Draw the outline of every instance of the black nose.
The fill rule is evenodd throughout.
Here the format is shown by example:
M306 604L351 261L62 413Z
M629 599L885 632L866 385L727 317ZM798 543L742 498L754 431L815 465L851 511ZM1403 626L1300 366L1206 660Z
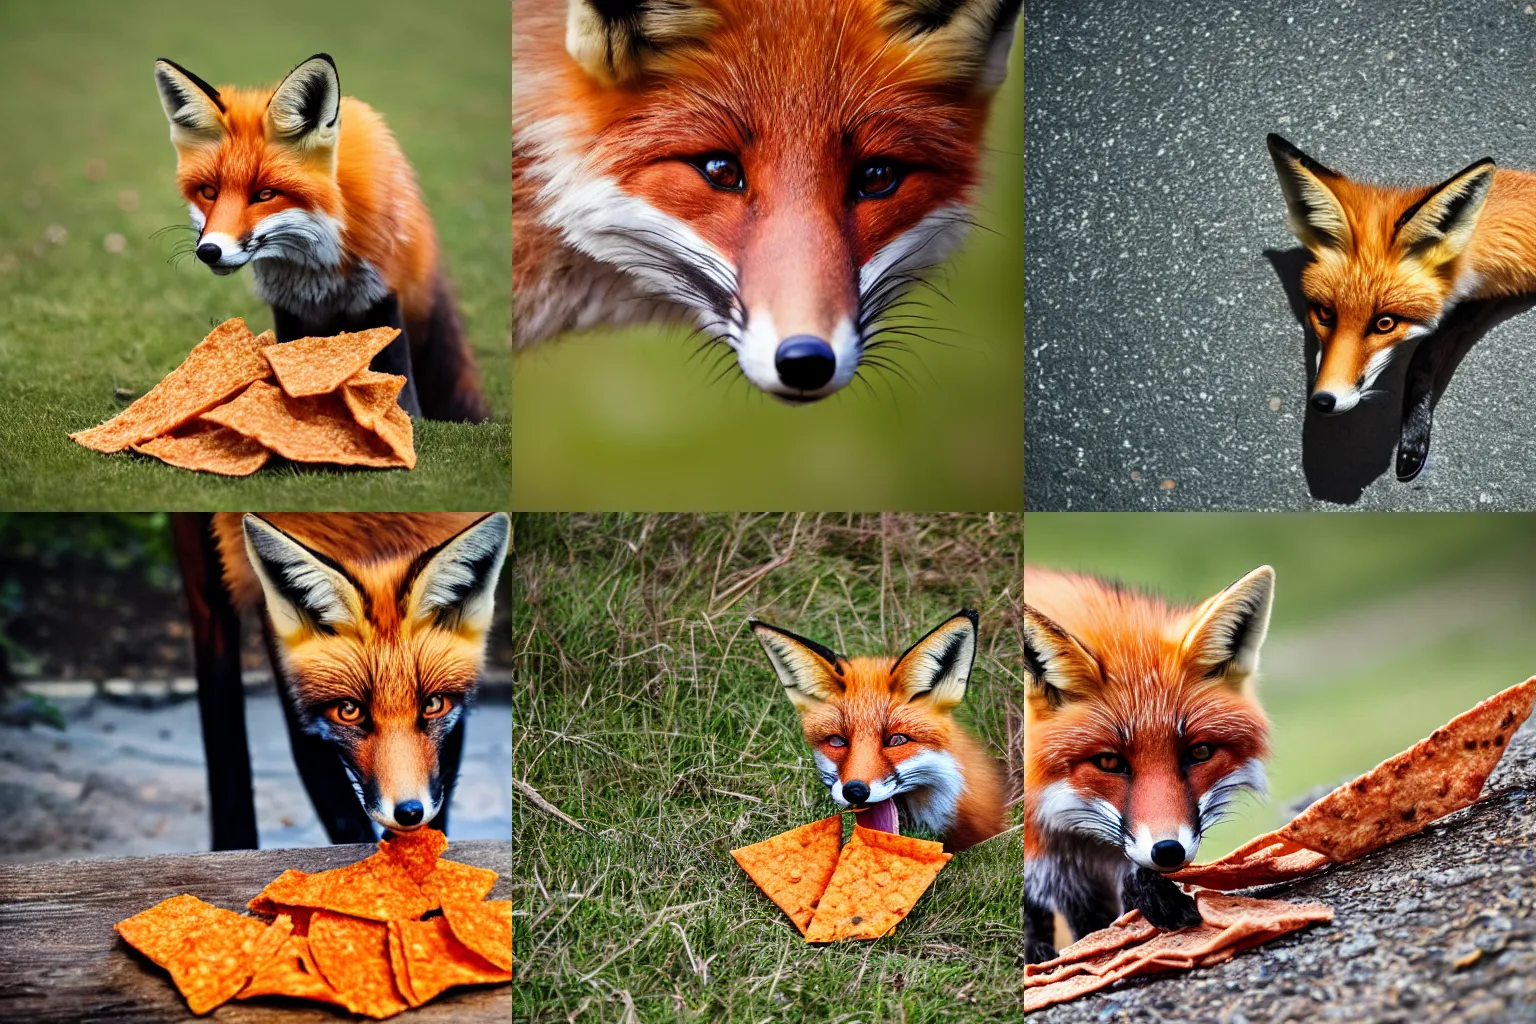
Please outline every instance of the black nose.
M1336 405L1336 399L1333 394L1326 392L1319 392L1312 395L1310 401L1311 406L1320 413L1331 413L1334 409Z
M789 387L801 390L812 391L822 388L832 379L836 366L836 359L831 346L821 338L808 335L796 335L782 341L776 352L775 364L778 375L782 383Z
M851 805L862 805L868 800L870 793L868 785L861 781L852 781L843 783L843 796Z
M1167 868L1173 868L1181 866L1185 859L1185 850L1179 842L1170 840L1164 840L1153 845L1151 852L1152 859L1157 866Z
M422 803L416 800L408 800L396 804L394 811L394 820L403 826L412 826L418 824L422 819L424 811Z
M214 243L203 243L198 246L196 250L197 257L203 262L208 265L212 265L218 262L223 254L220 246Z

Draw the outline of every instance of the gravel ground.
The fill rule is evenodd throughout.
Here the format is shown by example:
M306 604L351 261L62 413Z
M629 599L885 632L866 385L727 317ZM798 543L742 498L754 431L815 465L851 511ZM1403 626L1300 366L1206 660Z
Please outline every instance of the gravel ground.
M1516 315L1492 327L1461 364L1437 412L1429 465L1414 484L1397 484L1390 467L1399 411L1397 399L1331 419L1305 416L1304 337L1275 267L1297 267L1297 244L1285 228L1283 201L1263 137L1273 130L1344 174L1381 181L1437 182L1479 157L1492 156L1505 166L1536 168L1536 10L1524 0L1456 0L1202 3L1197 0L1033 0L1025 8L1027 452L1030 509L1306 508L1338 503L1385 509L1536 508L1536 410L1527 385L1536 333L1536 314Z
M67 719L67 730L0 726L0 805L6 809L6 826L0 830L0 863L84 857L113 857L200 851L209 849L206 785L200 723L195 699L186 699L144 707L103 698L58 702ZM296 772L277 694L269 688L247 695L246 712L255 786L258 835L264 849L328 844ZM450 811L450 838L507 838L511 835L511 706L481 701L469 719L462 771Z
M1536 723L1528 723L1516 737L1485 789L1484 801L1372 856L1306 880L1250 892L1271 897L1320 901L1334 908L1335 920L1249 951L1218 967L1134 982L1032 1015L1038 1024L1111 1021L1168 1024L1274 1024L1317 1021L1365 1021L1388 1024L1429 1021L1487 1024L1536 1021Z

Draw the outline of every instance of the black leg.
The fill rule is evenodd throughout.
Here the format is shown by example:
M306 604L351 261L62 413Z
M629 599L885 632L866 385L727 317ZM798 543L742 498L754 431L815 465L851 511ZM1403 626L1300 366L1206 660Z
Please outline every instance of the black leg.
M1122 889L1122 900L1126 909L1138 909L1156 927L1166 930L1173 930L1200 924L1201 919L1194 901L1175 883L1158 873L1138 866L1126 876Z
M375 828L363 807L335 747L319 737L304 731L296 707L281 676L281 671L269 625L264 624L267 648L283 707L296 766L305 788L332 843L371 843L377 839Z
M1400 438L1396 456L1396 478L1403 483L1416 478L1424 467L1429 452L1434 409L1438 396L1437 381L1442 347L1445 343L1442 335L1437 334L1423 340L1414 353L1404 382L1403 407Z
M223 580L209 513L177 513L172 516L172 531L191 622L200 715L208 777L212 850L255 849L258 844L240 665L240 621Z
M444 740L439 756L439 775L442 781L442 809L430 824L446 834L452 795L455 787L461 763L467 719L467 711L462 714L452 730Z
M300 317L276 306L272 307L274 319L274 332L278 343L286 343L303 337L316 336L316 332L309 329L309 325ZM322 329L317 336L327 336L338 332L334 331L327 332Z
M1069 897L1061 900L1057 908L1065 918L1075 940L1109 925L1121 914L1120 899L1111 886L1087 883L1085 878L1085 887L1073 891Z
M1057 953L1054 943L1055 924L1053 911L1046 906L1033 902L1026 893L1024 905L1026 948L1026 963L1040 963L1055 958Z

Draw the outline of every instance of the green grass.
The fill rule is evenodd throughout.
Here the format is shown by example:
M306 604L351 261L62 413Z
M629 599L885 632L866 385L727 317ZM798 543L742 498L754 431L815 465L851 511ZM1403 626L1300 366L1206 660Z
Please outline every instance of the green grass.
M1023 504L1022 47L1015 47L1010 75L993 109L984 190L976 212L982 226L941 272L950 303L918 290L941 328L896 358L911 383L877 374L870 390L856 384L810 407L788 407L755 390L734 368L718 381L708 359L695 359L684 328L607 330L550 341L514 359L514 494L519 509L846 509L1015 510Z
M1316 787L1331 787L1410 745L1482 699L1536 673L1530 623L1536 620L1536 586L1528 571L1536 554L1536 517L1520 515L1438 514L1236 514L1112 515L1029 514L1025 550L1029 563L1109 575L1179 600L1201 600L1261 563L1276 567L1276 595L1271 630L1265 644L1259 694L1272 721L1271 801L1247 804L1243 813L1211 832L1201 854L1215 856L1286 820L1286 806Z
M1017 641L1020 517L524 516L517 521L514 573L514 764L521 780L582 825L580 832L520 796L515 812L516 944L521 959L515 1018L542 1021L968 1020L1006 1018L1017 1010L1021 947L1021 848L1016 831L957 855L893 935L874 941L808 947L790 922L738 869L728 852L832 813L835 806L815 775L794 713L744 621L755 615L854 653L895 653L966 603L981 611L982 645L964 710L971 728L1000 753L1019 724L1020 658Z
M37 508L254 507L354 509L508 507L510 370L509 366L508 11L504 5L475 3L421 4L400 0L325 4L279 0L228 18L185 4L52 1L38 4L6 4L0 12L0 338L0 374L7 391L0 413L0 505ZM195 263L166 261L180 233L153 234L188 219L173 180L175 159L150 72L155 57L168 56L213 82L252 85L275 81L300 60L322 49L336 57L344 91L381 110L416 169L435 219L486 392L499 422L475 426L424 423L418 433L419 468L413 472L359 472L268 468L245 480L214 479L134 455L103 456L78 447L65 435L115 414L114 387L141 394L176 366L213 323L238 314L259 331L271 325L270 311L253 295L247 273L219 279ZM124 252L108 253L103 240L116 233L127 241Z

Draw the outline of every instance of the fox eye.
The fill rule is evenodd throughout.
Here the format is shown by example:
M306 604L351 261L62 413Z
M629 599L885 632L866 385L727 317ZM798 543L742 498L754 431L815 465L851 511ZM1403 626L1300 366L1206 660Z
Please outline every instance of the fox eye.
M859 198L881 198L891 195L900 183L901 177L895 165L890 160L872 160L864 163L855 171L854 184Z
M846 739L839 735L833 735L826 738L824 742L829 746L835 748L843 748L848 746Z
M1192 745L1188 752L1188 756L1191 761L1198 763L1210 760L1214 753L1214 749L1212 745L1205 743Z
M1325 326L1330 326L1335 322L1336 314L1333 308L1320 304L1314 302L1313 307L1314 313L1318 321Z
M717 189L727 191L741 191L745 185L745 176L739 160L730 154L720 153L711 153L700 158L693 164L711 185Z
M267 188L259 191L255 194L252 201L256 203L261 203L269 201L276 197L277 193L274 189Z
M329 713L332 718L340 724L355 725L363 718L363 708L357 703L350 700L342 700L331 706Z
M427 718L434 718L444 716L451 708L451 702L441 694L434 694L423 704L422 715Z
M218 195L218 189L211 185L203 185L198 190L198 194L206 200L211 201L215 200Z
M1399 321L1395 316L1389 315L1380 315L1374 322L1373 326L1376 332L1384 334L1389 333L1395 329Z
M910 742L910 737L904 734L896 733L885 739L885 747L894 747L904 745Z
M1115 774L1128 774L1130 769L1129 763L1123 756L1112 753L1103 753L1092 757L1092 762L1102 771Z

